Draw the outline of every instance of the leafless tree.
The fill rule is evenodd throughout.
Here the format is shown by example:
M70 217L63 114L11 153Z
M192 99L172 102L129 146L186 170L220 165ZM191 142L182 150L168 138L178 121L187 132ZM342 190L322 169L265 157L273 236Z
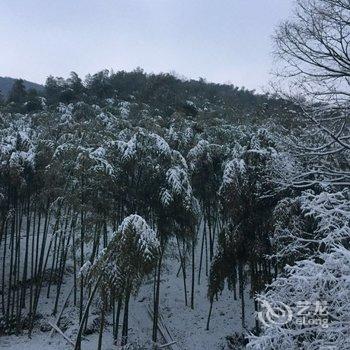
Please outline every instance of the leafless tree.
M275 34L276 57L280 63L277 70L277 76L285 82L289 81L291 90L294 96L299 95L294 100L298 103L304 116L310 124L310 128L306 128L306 141L297 140L299 151L308 156L311 163L314 159L327 159L324 163L311 166L308 173L295 180L295 184L302 187L307 186L322 179L328 183L338 185L350 185L350 173L347 166L350 147L349 113L350 91L350 0L297 0L293 18L280 25Z

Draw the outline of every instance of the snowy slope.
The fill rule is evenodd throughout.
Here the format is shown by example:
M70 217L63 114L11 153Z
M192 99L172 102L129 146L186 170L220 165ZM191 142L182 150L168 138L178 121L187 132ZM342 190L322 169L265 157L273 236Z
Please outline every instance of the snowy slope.
M205 330L209 306L209 302L207 298L207 283L204 270L200 286L197 281L198 273L198 260L196 264L195 306L193 311L189 306L185 306L182 273L176 276L180 265L178 258L172 254L168 254L164 268L161 287L161 314L165 323L176 342L177 349L188 350L207 350L224 349L226 344L225 337L237 331L242 331L241 323L240 300L234 300L232 292L225 290L214 303L209 332ZM153 281L150 277L141 288L139 294L130 300L129 333L129 344L138 345L140 349L151 349L152 322L148 314L147 307L152 306L153 288ZM0 337L0 348L11 350L55 350L72 348L62 336L55 333L54 337L50 337L50 332L43 332L37 329L30 340L27 335ZM52 305L52 301L48 299L42 303L39 308L44 317L41 321L42 327L48 328L47 321L54 322L54 317L50 316ZM63 314L61 325L78 319L78 310L73 307L72 295ZM97 342L97 332L91 335L85 336L82 347L83 350L95 350ZM112 337L110 324L106 328L103 338L103 349L116 349ZM253 326L253 305L247 294L246 299L247 307L246 316L249 329ZM61 305L72 285L72 276L66 276L64 290L61 294ZM64 333L74 341L77 332L78 324L73 322ZM189 265L187 271L187 289L188 301L190 298L191 274ZM99 317L93 311L89 319L90 324ZM175 247L170 247L169 252L176 251ZM199 244L195 255L199 257ZM161 338L159 343L164 343Z

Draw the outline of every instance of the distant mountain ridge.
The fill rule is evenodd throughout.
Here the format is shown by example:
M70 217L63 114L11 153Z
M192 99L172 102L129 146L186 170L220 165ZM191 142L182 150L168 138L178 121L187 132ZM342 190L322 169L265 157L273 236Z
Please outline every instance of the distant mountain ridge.
M8 96L9 92L11 89L13 84L16 79L15 78L7 77L0 77L0 91L3 96ZM45 86L32 82L28 81L23 79L26 90L30 89L34 89L38 91L39 92L43 91L44 87Z

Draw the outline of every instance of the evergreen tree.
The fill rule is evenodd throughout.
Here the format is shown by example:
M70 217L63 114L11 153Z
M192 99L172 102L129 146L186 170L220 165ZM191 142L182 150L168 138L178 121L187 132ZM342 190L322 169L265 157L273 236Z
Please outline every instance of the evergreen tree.
M25 88L23 79L16 79L14 82L12 87L9 93L8 100L8 102L13 102L17 104L19 104L23 103L27 94Z

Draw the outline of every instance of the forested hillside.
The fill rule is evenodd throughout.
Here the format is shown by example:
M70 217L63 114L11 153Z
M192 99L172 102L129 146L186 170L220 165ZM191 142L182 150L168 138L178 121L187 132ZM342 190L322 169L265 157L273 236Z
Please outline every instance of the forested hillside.
M267 94L258 94L243 88L239 88L232 85L209 83L203 79L197 80L190 80L182 79L170 74L146 74L141 68L131 72L120 71L115 73L107 70L99 72L93 75L89 75L83 80L73 71L68 79L49 77L46 82L44 90L37 93L27 87L25 82L17 81L4 104L15 102L14 106L10 106L5 110L26 112L42 110L43 106L39 103L40 97L45 97L45 105L51 109L61 103L67 104L77 102L83 102L91 105L96 103L102 106L108 105L110 98L127 102L132 104L132 115L136 116L143 108L147 108L151 115L160 115L167 120L176 112L184 115L206 119L221 118L231 122L248 123L260 121L262 124L266 119L283 115L284 120L291 119L295 112L292 103Z
M262 288L263 282L271 280L273 265L263 257L273 249L269 240L272 211L281 195L260 201L258 197L265 192L274 193L276 183L295 173L293 157L279 139L290 132L284 128L295 120L297 108L290 102L226 85L211 84L204 81L183 81L168 74L148 75L138 70L130 73L104 71L88 77L83 82L74 72L67 80L49 77L42 95L29 95L19 82L10 95L16 98L3 103L1 117L1 162L2 284L2 333L32 331L44 321L38 316L47 313L58 316L67 291L65 283L72 283L73 288L69 300L69 313L76 309L76 320L81 322L77 345L88 328L88 315L97 313L88 300L98 303L102 318L100 332L110 324L103 319L112 312L114 340L126 344L128 337L128 308L130 295L137 293L143 280L154 279L155 302L148 305L152 308L153 331L141 339L144 343L161 341L156 330L162 305L159 300L163 292L161 280L166 273L165 266L174 259L182 271L170 278L183 279L181 303L194 310L201 302L206 320L199 326L204 330L209 327L214 296L221 292L224 279L229 279L234 299L241 298L241 320L238 324L253 326L251 315L245 316L245 307L252 308L251 296L244 302L243 291L248 287L252 294ZM240 217L250 223L240 234L242 245L239 258L221 255L225 238ZM124 312L121 335L117 326L122 308ZM254 273L245 272L245 264L254 264ZM237 276L220 272L223 263L225 271L237 271ZM203 292L196 301L197 292L208 289L209 300ZM48 310L41 310L43 300L49 300Z
M279 27L274 41L283 67L279 77L291 79L293 93L276 95L260 94L230 85L209 83L204 80L185 80L169 74L147 74L140 69L130 72L101 71L82 80L74 71L67 79L49 77L42 92L29 91L18 79L0 108L0 343L11 348L86 349L253 349L350 349L350 279L350 194L348 94L350 60L347 51L348 46L350 6L343 0L302 1L297 3L295 17Z
M3 97L4 98L8 97L8 95L11 90L16 79L8 77L0 77L0 91ZM37 92L42 92L43 90L43 86L39 84L23 80L24 85L27 90L33 89L39 91Z

